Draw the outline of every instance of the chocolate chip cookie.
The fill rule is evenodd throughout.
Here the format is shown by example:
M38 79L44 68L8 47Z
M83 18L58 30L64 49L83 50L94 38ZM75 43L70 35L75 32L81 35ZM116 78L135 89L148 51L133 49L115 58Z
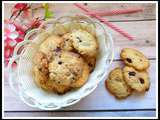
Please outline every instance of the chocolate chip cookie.
M87 65L84 61L80 55L75 53L66 51L62 51L59 55L54 57L53 61L49 63L49 78L58 84L62 85L71 86L76 86L76 85L77 81L82 78L83 78L83 81L87 81L89 73L89 69L87 72L85 66ZM79 85L77 85L79 87L84 84L83 83ZM75 82L75 85L71 85L74 84ZM85 78L84 76L85 73Z
M57 93L62 94L66 92L71 89L71 87L64 85L60 85L55 82L51 80L50 81L49 75L49 71L48 66L49 68L49 62L50 62L47 56L47 55L42 52L38 51L35 55L33 61L34 65L33 70L34 80L37 85L47 91L53 91Z
M105 81L106 87L110 92L111 93L117 98L120 99L125 98L130 95L132 90L131 89L126 83L124 80L123 75L122 69L118 67L114 69L109 73L109 76L107 80Z
M144 57L144 54L137 50L132 48L126 48L122 49L122 50L120 54L121 59L125 62L126 65L131 66L140 71L144 70L148 68L150 64L149 61L145 55Z
M150 85L149 76L147 72L145 71L138 71L132 67L126 66L123 68L124 79L129 86L133 89L138 92L144 92L149 90Z
M73 46L78 52L79 53L82 55L84 55L92 57L97 55L98 49L98 43L95 37L86 31L82 30L77 30L71 33L71 39L73 43Z

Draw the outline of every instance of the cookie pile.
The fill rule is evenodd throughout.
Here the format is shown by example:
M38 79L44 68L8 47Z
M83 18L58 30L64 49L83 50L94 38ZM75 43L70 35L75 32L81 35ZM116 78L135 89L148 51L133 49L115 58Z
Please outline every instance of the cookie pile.
M59 31L57 33L50 36L40 44L38 51L35 55L33 59L34 66L33 69L34 79L37 85L43 89L49 91L53 91L60 94L63 94L70 90L74 88L79 88L83 86L86 82L90 73L93 71L96 61L96 57L98 53L98 43L96 37L87 31L83 29L76 29L72 31L65 32L65 28L62 33L58 35Z
M150 65L149 60L144 55L144 54L137 50L132 48L125 48L121 50L120 56L122 60L123 60L125 64L124 68L122 68L118 67L114 69L109 73L109 77L108 78L105 82L106 87L112 95L113 94L116 98L120 99L125 98L130 95L133 91L143 93L146 91L148 91L150 86L149 75L147 72L147 69Z

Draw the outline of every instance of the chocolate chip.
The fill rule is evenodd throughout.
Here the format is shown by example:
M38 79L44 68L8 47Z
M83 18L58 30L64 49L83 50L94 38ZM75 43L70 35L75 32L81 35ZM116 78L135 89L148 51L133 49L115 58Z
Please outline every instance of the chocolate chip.
M40 66L39 70L42 71L42 68Z
M80 41L78 42L82 42L82 41L79 37L75 37Z
M61 49L62 48L58 47L54 50L57 52L61 51Z
M144 85L144 79L143 78L139 78L139 79L142 85L143 83Z
M60 61L57 63L61 65L63 63Z
M69 39L66 39L67 42Z
M58 36L62 37L64 35L62 34L58 34Z
M77 37L75 38L79 39L81 38Z
M134 72L129 72L129 74L128 72L129 76L135 76L137 74Z
M126 58L127 62L132 63L132 60L130 58Z
M87 64L91 67L92 67L92 64L91 63Z

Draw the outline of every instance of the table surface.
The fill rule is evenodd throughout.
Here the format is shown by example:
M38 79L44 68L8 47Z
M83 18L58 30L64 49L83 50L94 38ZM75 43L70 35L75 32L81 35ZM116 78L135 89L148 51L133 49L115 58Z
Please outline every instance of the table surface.
M156 115L156 58L156 11L156 5L153 3L142 3L134 4L128 3L124 4L120 3L106 3L100 4L89 3L87 4L90 8L98 10L109 9L109 10L114 9L132 7L138 6L144 8L144 11L139 13L127 14L112 16L105 17L110 21L127 31L131 34L137 38L133 41L129 41L118 33L108 28L107 28L111 33L113 37L114 42L115 56L110 68L107 70L108 72L117 66L122 66L122 62L119 57L120 49L127 47L132 47L137 49L141 51L148 57L151 64L148 70L150 77L151 84L150 89L148 92L142 95L131 95L126 99L122 100L118 100L113 97L105 88L104 81L101 81L95 91L83 99L79 102L69 107L54 111L46 111L30 107L26 105L12 92L10 88L7 80L4 80L4 116L12 116L16 117L23 116L42 117L40 116L49 117L74 117L72 116L81 117L112 117L123 117L132 116L136 117L140 116L151 117L155 117ZM79 9L68 3L66 4L62 4L55 3L54 8L55 16L63 15L66 13L79 13L80 11ZM12 4L5 4L4 9L5 12L4 17L7 18L9 17Z

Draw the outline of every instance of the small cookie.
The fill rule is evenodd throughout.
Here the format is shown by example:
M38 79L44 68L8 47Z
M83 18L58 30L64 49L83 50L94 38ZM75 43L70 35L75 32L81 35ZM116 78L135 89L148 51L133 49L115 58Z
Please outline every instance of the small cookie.
M73 47L82 55L86 55L92 57L97 55L98 49L98 43L94 36L87 32L88 31L81 30L77 30L71 33L71 39L73 42Z
M147 60L147 56L146 58L143 53L139 52L139 51L132 48L126 48L122 49L122 50L120 54L121 59L124 60L125 64L128 64L126 65L131 66L135 68L136 69L142 71L140 70L144 70L148 68L150 64L148 58Z
M123 68L123 70L124 78L126 82L130 87L138 92L144 92L149 90L150 85L149 76L147 72L145 71L138 71L136 70L132 67L127 66Z
M121 68L118 67L114 69L109 73L109 76L107 80L105 82L107 88L110 92L111 93L117 98L120 99L125 98L131 94L131 89L125 82L123 77L123 73Z

